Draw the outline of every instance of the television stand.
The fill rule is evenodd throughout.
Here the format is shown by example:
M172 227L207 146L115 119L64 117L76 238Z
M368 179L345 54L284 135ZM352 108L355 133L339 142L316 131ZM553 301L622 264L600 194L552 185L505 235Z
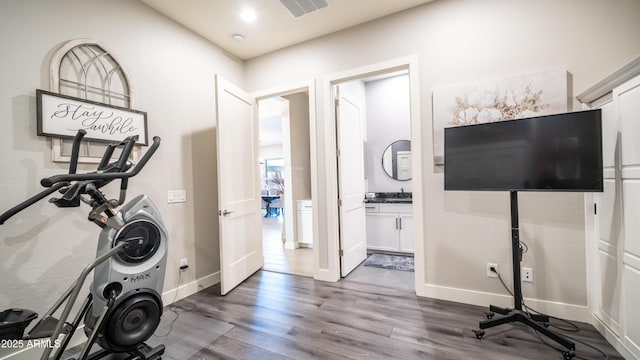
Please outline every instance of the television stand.
M565 360L569 360L575 356L575 344L563 336L548 329L549 323L549 317L545 315L531 314L523 310L522 299L520 265L521 259L518 218L518 212L517 191L510 191L511 218L512 251L514 293L514 308L512 309L490 305L487 315L488 320L480 321L479 326L480 330L473 330L476 336L479 340L485 335L485 329L512 322L519 322L532 328L536 331L555 341L569 350L561 352ZM496 313L504 316L494 318Z

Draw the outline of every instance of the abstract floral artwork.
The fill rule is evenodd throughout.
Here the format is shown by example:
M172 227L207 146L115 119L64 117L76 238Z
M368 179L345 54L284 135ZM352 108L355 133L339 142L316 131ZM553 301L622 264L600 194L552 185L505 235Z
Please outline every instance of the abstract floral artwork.
M444 128L449 127L516 119L564 112L568 111L568 78L566 70L559 69L507 77L499 79L437 89L433 91L434 133L434 164L444 164Z

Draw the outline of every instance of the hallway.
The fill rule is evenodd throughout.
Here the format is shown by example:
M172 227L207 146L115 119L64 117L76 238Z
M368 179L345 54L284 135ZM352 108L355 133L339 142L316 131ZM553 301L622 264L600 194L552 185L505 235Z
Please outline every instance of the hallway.
M263 244L264 262L263 270L313 277L313 249L309 248L285 249L282 240L282 228L284 224L284 217L282 215L274 217L262 217Z

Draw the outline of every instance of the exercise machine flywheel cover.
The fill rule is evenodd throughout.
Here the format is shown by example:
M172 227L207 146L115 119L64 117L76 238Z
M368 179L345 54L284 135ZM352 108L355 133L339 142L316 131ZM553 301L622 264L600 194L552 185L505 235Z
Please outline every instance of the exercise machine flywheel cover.
M160 322L162 312L162 308L161 304L156 297L148 293L134 293L116 305L107 315L99 341L101 346L106 349L115 352L122 352L130 350L137 347L149 338L156 330Z
M152 257L160 247L161 239L161 232L155 224L142 220L127 224L118 234L116 241L114 242L114 246L123 241L142 241L142 244L136 244L122 250L118 253L118 257L123 261L127 263L140 263L145 261Z

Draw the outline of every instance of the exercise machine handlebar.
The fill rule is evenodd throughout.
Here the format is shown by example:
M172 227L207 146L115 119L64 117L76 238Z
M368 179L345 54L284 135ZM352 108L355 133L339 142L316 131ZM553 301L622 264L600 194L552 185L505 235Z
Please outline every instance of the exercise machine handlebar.
M64 182L79 181L90 180L94 181L105 180L109 181L119 179L127 179L137 175L142 169L159 146L161 139L157 136L153 138L153 143L149 149L134 168L131 172L122 172L122 170L126 170L127 166L125 165L126 157L123 158L126 148L115 166L120 172L98 172L82 174L69 174L55 175L41 180L41 185L45 187L50 187L57 183ZM127 145L133 146L132 143L128 143Z
M4 222L14 215L30 206L48 196L62 188L70 184L61 182L35 195L19 204L8 210L0 216L0 225L4 224Z
M74 138L68 174L56 175L47 178L43 178L40 182L46 189L10 209L0 215L0 225L19 212L57 191L64 193L63 198L54 200L53 202L63 201L69 203L73 200L79 199L79 195L86 192L88 187L94 191L114 180L121 179L121 184L120 188L121 192L120 203L124 200L123 195L127 188L128 179L138 174L159 147L161 140L158 136L153 138L153 143L134 168L130 172L131 164L128 159L138 137L134 136L129 137L119 143L113 143L108 145L96 172L81 174L76 174L78 162L80 143L86 132L80 129ZM123 148L118 160L113 163L108 164L114 151L118 146ZM67 205L55 203L59 206L75 206Z
M82 138L86 135L86 130L80 128L74 137L69 169L69 174L75 174L77 169L78 160L79 154L79 150Z

